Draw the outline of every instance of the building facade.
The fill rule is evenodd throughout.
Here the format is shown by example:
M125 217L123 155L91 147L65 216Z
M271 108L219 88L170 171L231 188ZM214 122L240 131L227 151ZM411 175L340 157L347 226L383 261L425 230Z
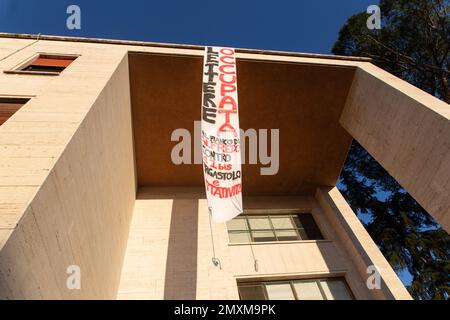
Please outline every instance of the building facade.
M226 224L211 224L204 192L201 164L176 164L171 161L171 152L177 143L171 137L173 131L181 127L196 136L194 124L200 117L203 47L109 40L9 34L0 35L0 299L392 299L411 299L410 295L335 186L352 139L357 139L413 196L448 232L450 205L450 110L448 105L371 64L367 59L253 50L236 50L239 90L240 123L243 129L279 129L279 167L276 175L261 175L260 170L268 164L244 164L243 170L244 215ZM370 286L375 267L380 278L380 286ZM74 275L80 275L79 286L70 287Z

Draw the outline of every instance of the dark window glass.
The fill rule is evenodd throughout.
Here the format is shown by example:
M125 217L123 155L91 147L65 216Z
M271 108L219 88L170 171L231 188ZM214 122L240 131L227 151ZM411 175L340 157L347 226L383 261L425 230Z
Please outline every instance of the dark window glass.
M298 216L299 219L308 239L323 239L323 237L320 231L311 214L303 214Z
M63 71L65 68L66 67L50 66L40 66L30 65L21 70L25 71L44 72L55 72L59 73Z

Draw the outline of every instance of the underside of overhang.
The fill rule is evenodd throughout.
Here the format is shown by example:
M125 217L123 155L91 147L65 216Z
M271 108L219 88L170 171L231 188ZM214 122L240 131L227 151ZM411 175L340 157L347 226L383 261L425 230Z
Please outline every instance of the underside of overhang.
M243 164L243 195L312 195L318 186L331 186L335 185L346 157L352 137L340 126L339 121L353 78L355 69L351 67L251 60L237 59L240 125L242 129L279 129L279 169L277 175L261 175L259 168L270 165L252 164ZM198 164L175 165L171 159L171 150L178 142L170 141L173 130L180 128L188 129L194 138L194 121L201 119L202 57L140 53L129 53L129 61L132 111L138 184L142 186L200 187L204 185L202 167Z

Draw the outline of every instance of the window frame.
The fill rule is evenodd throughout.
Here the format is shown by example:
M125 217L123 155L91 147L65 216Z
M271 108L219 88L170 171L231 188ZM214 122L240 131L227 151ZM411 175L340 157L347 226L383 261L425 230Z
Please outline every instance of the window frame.
M312 213L307 211L291 211L287 212L284 210L275 211L257 210L250 212L246 211L242 214L233 219L240 219L245 220L246 230L230 230L227 224L227 231L229 243L230 245L271 243L281 243L315 241L328 241ZM322 239L305 239L300 232L300 228L306 234L306 229L302 224L299 228L293 218L297 217L303 215L309 215L312 219ZM249 220L253 217L264 217L269 221L270 229L252 229ZM272 219L278 217L289 217L291 224L295 228L287 228L283 229L279 228L275 228ZM271 232L275 240L257 241L256 242L252 232L255 232ZM299 239L280 240L277 231L295 231L296 235ZM246 234L249 241L245 242L232 242L230 238L230 234Z
M57 76L64 72L70 65L65 68L59 72L49 71L40 71L22 70L29 66L35 61L41 57L46 56L46 57L65 58L72 58L73 60L71 64L82 54L53 53L38 52L16 65L12 69L2 71L7 74L11 74L34 75L42 75Z

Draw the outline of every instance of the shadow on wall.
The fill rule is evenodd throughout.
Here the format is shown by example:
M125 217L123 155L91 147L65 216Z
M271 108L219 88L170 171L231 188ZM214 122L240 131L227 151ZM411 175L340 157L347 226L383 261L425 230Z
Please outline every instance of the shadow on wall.
M197 269L197 250L198 228L198 199L174 199L172 207L171 221L169 235L165 280L164 295L164 299L176 299L191 300L196 299Z

